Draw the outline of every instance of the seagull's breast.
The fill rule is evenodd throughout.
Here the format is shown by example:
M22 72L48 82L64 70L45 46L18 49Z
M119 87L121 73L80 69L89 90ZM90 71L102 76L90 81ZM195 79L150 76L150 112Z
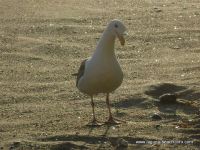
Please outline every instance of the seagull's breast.
M92 58L86 62L86 66L84 75L80 80L78 84L79 89L83 92L90 95L94 94L103 93L108 93L113 91L118 88L121 84L123 79L123 73L120 66L115 57L109 57L109 59L105 58Z

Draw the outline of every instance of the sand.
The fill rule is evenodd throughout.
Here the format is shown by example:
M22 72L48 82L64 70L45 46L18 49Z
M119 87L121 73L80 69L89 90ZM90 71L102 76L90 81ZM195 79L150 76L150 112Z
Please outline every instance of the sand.
M153 0L109 0L98 1L86 0L37 0L0 0L0 7L0 134L0 149L38 149L49 149L53 150L72 149L183 149L197 149L200 145L200 122L199 118L200 98L200 65L200 4L199 0ZM124 73L124 82L111 96L112 110L114 116L121 119L127 122L116 126L87 127L86 125L92 117L92 113L89 97L79 92L75 85L75 79L71 74L76 73L81 61L91 56L100 37L108 22L115 18L122 20L127 27L129 35L125 37L127 42L123 48L117 39L115 47L117 56ZM95 96L96 113L98 120L105 122L108 116L104 94ZM160 95L175 92L181 93L178 97L176 103L161 105L157 100ZM151 119L155 115L159 115L162 119Z

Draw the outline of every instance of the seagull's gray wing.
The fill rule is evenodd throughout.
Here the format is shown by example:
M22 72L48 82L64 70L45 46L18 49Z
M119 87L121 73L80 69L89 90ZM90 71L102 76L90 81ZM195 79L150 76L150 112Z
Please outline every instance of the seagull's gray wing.
M83 60L85 61L82 61L78 71L78 73L71 74L74 76L77 76L76 81L76 86L78 86L78 82L80 78L84 75L85 67L85 66L87 59Z

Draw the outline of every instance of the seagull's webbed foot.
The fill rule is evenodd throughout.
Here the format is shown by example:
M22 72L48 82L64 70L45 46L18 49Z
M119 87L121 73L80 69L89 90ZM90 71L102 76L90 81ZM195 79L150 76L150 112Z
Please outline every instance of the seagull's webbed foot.
M106 98L106 103L108 108L109 114L108 122L107 120L105 123L105 124L112 125L117 125L123 123L125 123L125 121L115 118L113 118L111 111L109 99L109 93L107 93Z
M87 124L87 126L95 127L100 126L102 126L104 124L100 122L95 119L92 120L92 121Z
M105 124L112 125L117 125L122 123L126 123L127 122L116 118L110 117L109 118L105 123Z

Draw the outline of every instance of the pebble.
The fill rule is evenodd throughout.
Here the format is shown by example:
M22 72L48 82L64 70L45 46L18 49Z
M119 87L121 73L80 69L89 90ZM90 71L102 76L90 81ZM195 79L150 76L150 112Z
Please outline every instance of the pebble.
M173 49L180 49L180 47L178 46L174 46ZM176 27L173 29L178 29Z
M156 113L155 113L150 117L154 120L162 120L162 117Z
M157 124L156 126L155 124L155 127L158 131L160 129L161 125Z
M155 6L154 11L158 13L161 12L162 12L162 10L156 7Z
M14 146L10 146L9 150L13 150L14 148Z
M15 147L20 145L20 142L18 141L14 142L13 144Z

